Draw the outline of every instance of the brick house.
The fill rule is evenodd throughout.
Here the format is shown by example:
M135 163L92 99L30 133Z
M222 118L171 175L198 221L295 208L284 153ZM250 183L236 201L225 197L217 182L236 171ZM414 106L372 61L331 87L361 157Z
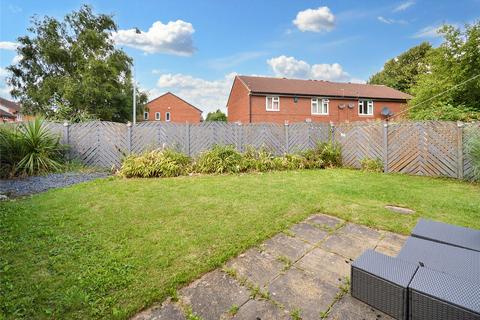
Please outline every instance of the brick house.
M0 97L0 121L3 122L18 122L23 121L23 116L20 111L21 108L19 104L17 103Z
M233 83L227 103L228 117L229 122L249 123L270 122L282 123L289 122L340 122L363 121L385 119L406 109L407 101L412 98L410 95L386 86L351 83L343 83L318 80L303 80L279 78L244 76L236 76Z
M201 119L202 110L201 110L177 96L170 92L168 92L154 99L147 103L143 118L144 121L160 121L182 123L199 123Z

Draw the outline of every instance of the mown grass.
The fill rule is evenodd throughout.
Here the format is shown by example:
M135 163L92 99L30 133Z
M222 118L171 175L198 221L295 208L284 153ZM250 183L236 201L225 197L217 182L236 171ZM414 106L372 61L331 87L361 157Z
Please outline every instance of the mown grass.
M315 212L323 212L365 225L407 234L420 216L480 229L480 186L452 180L371 173L342 169L312 170L239 175L185 177L162 179L130 179L109 178L86 183L0 204L0 317L11 318L126 318L156 301L161 301L183 284L220 265L230 258ZM385 204L395 204L417 210L414 215L400 215L384 209Z

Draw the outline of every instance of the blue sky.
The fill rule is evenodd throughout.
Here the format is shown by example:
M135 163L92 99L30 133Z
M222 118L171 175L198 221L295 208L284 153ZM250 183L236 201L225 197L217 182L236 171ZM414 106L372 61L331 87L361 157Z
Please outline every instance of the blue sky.
M8 97L8 88L4 81L6 73L4 68L17 58L14 50L16 38L25 34L31 15L62 17L67 13L78 8L84 3L92 5L96 12L113 14L120 30L113 38L135 61L137 79L140 87L148 92L151 98L166 91L172 91L206 111L224 108L234 74L282 76L297 78L313 78L336 81L367 81L370 75L381 69L385 61L424 41L437 45L441 41L434 30L443 23L461 25L480 19L480 0L434 1L411 0L393 1L195 1L24 1L0 0L0 95ZM133 32L133 27L142 30L141 36Z

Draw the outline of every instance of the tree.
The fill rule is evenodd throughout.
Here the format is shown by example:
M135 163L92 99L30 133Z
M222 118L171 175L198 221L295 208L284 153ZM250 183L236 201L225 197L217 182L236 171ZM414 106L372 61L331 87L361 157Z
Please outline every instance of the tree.
M118 29L111 15L94 14L90 6L82 6L79 10L66 15L62 22L52 17L32 18L31 26L27 30L32 34L18 38L19 46L16 53L22 58L18 63L7 68L12 74L6 81L13 87L12 96L20 100L26 114L41 114L48 118L78 121L92 118L101 120L122 121L130 120L133 102L131 69L132 59L122 50L115 48L111 35ZM141 114L143 105L147 99L145 93L138 93L137 100L139 104L138 113Z
M225 113L224 113L219 109L218 109L214 112L210 112L207 114L206 121L227 121L227 117Z
M394 58L389 60L385 63L384 68L379 72L370 77L368 83L373 84L382 84L407 93L411 93L411 89L416 83L419 75L425 73L427 70L427 64L426 60L428 53L432 50L432 46L428 42L424 42L419 45L414 47Z
M449 25L443 26L439 32L443 35L444 41L439 47L432 50L427 56L428 72L419 75L417 83L412 89L414 98L410 103L411 108L410 117L416 119L467 120L480 119L480 20L471 25L467 25L462 29Z

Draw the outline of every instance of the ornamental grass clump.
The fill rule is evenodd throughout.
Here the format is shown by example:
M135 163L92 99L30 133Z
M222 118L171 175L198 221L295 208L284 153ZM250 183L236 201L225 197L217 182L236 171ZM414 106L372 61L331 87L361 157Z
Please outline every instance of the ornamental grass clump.
M61 170L64 162L65 147L61 145L59 136L49 131L43 119L38 118L34 120L16 125L8 124L0 125L0 175L3 177L21 176L42 174Z
M383 172L384 168L383 169L384 166L382 160L378 158L371 158L367 157L360 160L361 169L364 171L371 172Z
M241 172L242 166L242 162L243 158L242 154L237 151L234 146L228 145L227 146L215 145L212 149L205 151L201 153L196 162L194 167L196 172L201 173L219 174L228 173L236 173Z
M257 172L264 172L276 170L282 170L281 165L276 157L270 152L264 148L257 150L253 146L248 146L246 150L242 155L242 160L241 171L244 172L256 171Z
M480 134L475 136L468 141L466 145L466 149L468 157L471 159L471 162L473 170L473 179L479 181L480 181Z
M138 155L130 155L125 158L119 171L119 175L128 178L138 177L142 178L159 177L174 177L188 174L191 170L192 159L187 156L174 150L168 149L158 150L148 151Z

